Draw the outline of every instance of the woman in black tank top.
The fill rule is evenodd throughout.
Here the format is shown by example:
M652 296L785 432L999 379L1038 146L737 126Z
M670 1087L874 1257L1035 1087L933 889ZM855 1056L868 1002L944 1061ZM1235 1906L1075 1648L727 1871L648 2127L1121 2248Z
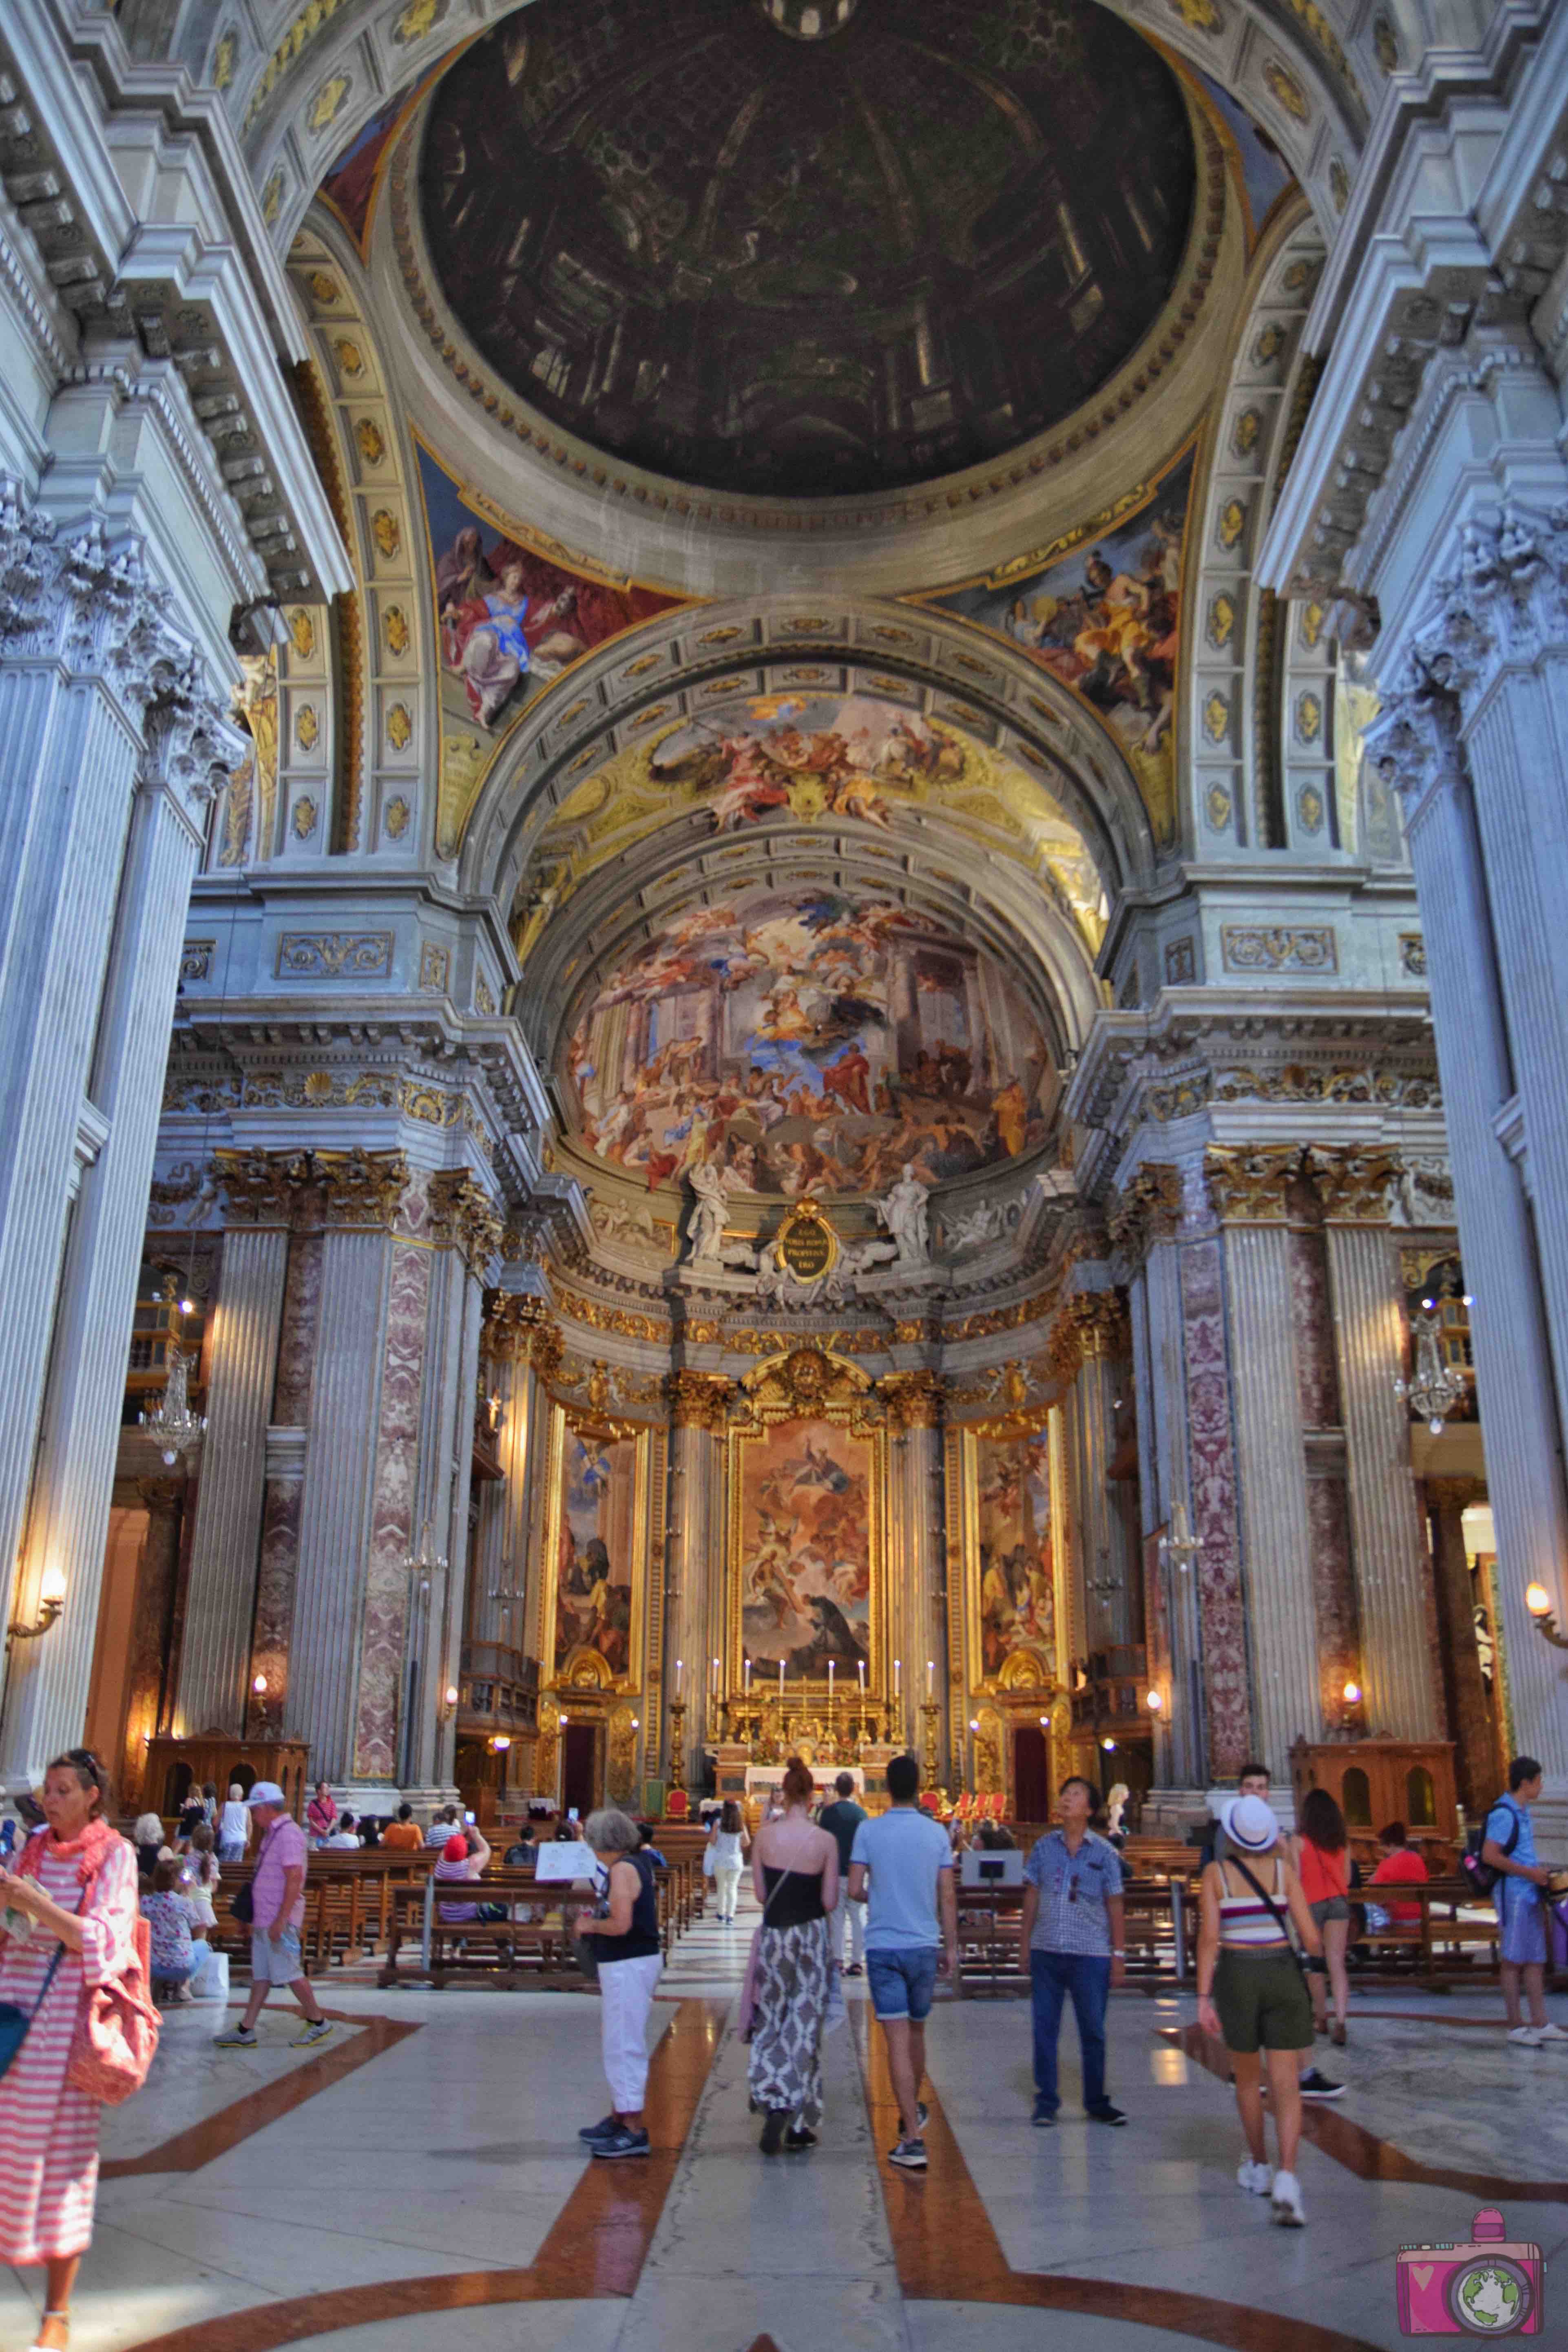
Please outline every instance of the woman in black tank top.
M753 1885L764 1913L757 1934L748 2073L752 2106L766 2112L761 2145L765 2156L813 2146L822 2109L821 2032L834 1975L828 1918L837 1899L839 1864L837 1839L810 1822L807 1809L814 1790L811 1774L799 1758L790 1760L783 1784L784 1814L761 1828L752 1849Z

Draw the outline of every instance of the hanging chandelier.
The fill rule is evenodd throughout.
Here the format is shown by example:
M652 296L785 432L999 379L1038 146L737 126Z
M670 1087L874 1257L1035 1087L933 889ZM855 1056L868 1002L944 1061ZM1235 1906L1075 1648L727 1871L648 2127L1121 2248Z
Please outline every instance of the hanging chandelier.
M1466 1394L1466 1384L1462 1372L1443 1360L1440 1346L1442 1325L1437 1312L1425 1308L1411 1318L1410 1328L1415 1341L1415 1377L1410 1381L1396 1377L1394 1385L1395 1397L1410 1405L1426 1422L1433 1435L1440 1433L1446 1417Z
M152 1414L142 1412L138 1417L140 1426L159 1447L165 1464L172 1465L182 1453L193 1453L201 1444L207 1426L206 1417L194 1412L189 1402L190 1360L177 1342L170 1340L166 1357L166 1385Z

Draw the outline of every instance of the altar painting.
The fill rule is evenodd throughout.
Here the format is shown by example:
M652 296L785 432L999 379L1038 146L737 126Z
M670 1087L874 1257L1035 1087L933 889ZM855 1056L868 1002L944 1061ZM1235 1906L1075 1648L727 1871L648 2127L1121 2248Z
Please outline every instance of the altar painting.
M823 1418L777 1421L739 1440L737 1513L742 1648L760 1677L784 1663L788 1678L825 1680L830 1658L844 1686L852 1687L859 1663L870 1658L874 1441L841 1423Z
M1048 1429L1016 1435L979 1437L973 1445L977 1516L976 1578L978 1590L980 1671L987 1681L997 1677L1013 1654L1027 1648L1052 1667L1056 1657L1053 1540Z
M571 1033L566 1074L586 1147L649 1184L680 1183L700 1161L727 1173L730 1190L788 1197L885 1191L908 1163L928 1186L1011 1159L1042 1143L1056 1083L1051 1054L1037 1021L1008 977L991 959L897 902L821 889L751 893L688 910L605 977Z
M552 1679L563 1680L573 1654L585 1649L597 1656L617 1682L630 1675L634 1593L640 1538L638 1440L629 1436L602 1437L567 1425L562 1448L556 1537Z

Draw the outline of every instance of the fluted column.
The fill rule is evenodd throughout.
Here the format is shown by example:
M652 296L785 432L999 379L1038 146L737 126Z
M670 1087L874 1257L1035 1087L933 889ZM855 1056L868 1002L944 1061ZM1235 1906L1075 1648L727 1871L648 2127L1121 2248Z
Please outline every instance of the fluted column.
M710 1569L721 1590L724 1570L721 1436L729 1382L714 1376L681 1371L675 1376L673 1469L669 1529L675 1594L666 1630L664 1694L666 1705L676 1696L676 1661L684 1661L680 1696L686 1703L683 1737L685 1775L689 1780L700 1778L700 1751L710 1739L707 1701L709 1661L715 1653ZM668 1727L663 1753L667 1767L669 1752Z
M945 1692L949 1648L944 1599L946 1544L942 1384L932 1373L916 1371L890 1375L880 1385L888 1404L892 1467L888 1535L891 1608L884 1696L894 1744L920 1750L920 1704L924 1698L926 1661L935 1663L937 1695L948 1696L948 1714L958 1695ZM901 1662L901 1695L896 1711L892 1704L892 1658ZM946 1740L939 1738L939 1750L945 1753Z
M153 767L136 793L90 1076L91 1091L109 1129L94 1165L84 1173L61 1271L25 1545L16 1582L24 1605L35 1601L47 1568L65 1585L65 1612L48 1636L13 1647L0 1774L14 1786L81 1736L86 1715L120 1417L185 908L198 836L184 808Z
M323 1234L317 1350L311 1390L305 1483L302 1496L290 1672L291 1725L310 1746L310 1777L343 1781L351 1763L352 1706L363 1571L368 1549L380 1410L382 1344L392 1244L384 1230L337 1230Z
M203 1448L182 1649L179 1708L182 1724L192 1732L220 1728L237 1735L245 1720L267 1463L267 1432L271 1416L289 1243L287 1224L228 1225L224 1235L216 1304L208 1324L207 1433ZM280 1200L275 1213L287 1215Z
M1428 1509L1436 1602L1443 1635L1443 1656L1450 1727L1454 1737L1458 1796L1472 1821L1481 1817L1504 1782L1507 1759L1499 1753L1492 1712L1482 1674L1476 1633L1472 1579L1468 1561L1463 1528L1463 1510L1484 1498L1487 1490L1478 1479L1428 1478L1423 1483Z
M1498 1590L1516 1739L1545 1766L1552 1805L1568 1809L1568 1718L1563 1654L1542 1641L1523 1604L1528 1583L1540 1580L1551 1594L1560 1622L1568 1618L1568 1515L1540 1267L1524 1187L1496 1131L1496 1116L1515 1091L1488 887L1472 791L1458 742L1458 695L1427 680L1417 693L1392 697L1377 751L1405 797L1408 836L1422 909L1436 1048L1462 1252L1472 1303L1468 1310L1499 1556Z
M1183 1399L1182 1320L1178 1251L1169 1239L1151 1239L1144 1262L1129 1288L1137 1402L1142 1529L1145 1538L1170 1523L1173 1504L1179 1496L1193 1521ZM1146 1628L1151 1684L1160 1688L1165 1704L1154 1730L1154 1786L1192 1788L1205 1785L1207 1776L1198 1627L1198 1584L1190 1564L1161 1563L1153 1572L1159 1583L1149 1598Z
M1362 1642L1362 1685L1368 1729L1373 1737L1426 1739L1438 1736L1438 1716L1431 1670L1431 1591L1410 1463L1408 1414L1393 1387L1403 1362L1402 1310L1385 1226L1331 1222L1327 1233L1336 1355L1347 1452L1352 1547Z
M1316 1740L1321 1733L1304 1451L1300 1428L1287 1233L1282 1223L1228 1225L1225 1234L1248 1640L1251 1659L1254 1717L1261 1756L1277 1780L1287 1779L1289 1747L1300 1737Z

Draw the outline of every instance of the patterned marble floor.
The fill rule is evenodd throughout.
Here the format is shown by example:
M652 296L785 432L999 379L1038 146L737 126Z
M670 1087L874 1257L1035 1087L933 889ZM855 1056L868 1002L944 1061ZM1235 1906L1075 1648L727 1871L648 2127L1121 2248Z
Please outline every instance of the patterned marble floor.
M1192 2022L1190 2001L1121 1998L1111 2012L1112 2090L1132 2119L1125 2132L1102 2132L1075 2114L1076 2044L1064 2031L1064 2117L1053 2134L1029 2129L1028 2009L1015 2001L941 2002L931 2022L931 2172L910 2178L884 2161L895 2129L879 2038L855 1982L849 2027L826 2043L827 2115L817 2151L769 2163L759 2156L731 2012L750 1934L702 1926L681 1944L651 2021L654 2158L638 2166L585 2163L574 2126L604 2107L592 1996L331 1988L339 2030L322 2051L292 2052L284 2011L269 2011L257 2053L214 2052L215 2011L174 2013L149 2091L107 2120L99 2228L79 2294L74 2352L258 2352L298 2342L336 2352L937 2352L962 2338L973 2352L1110 2352L1224 2343L1237 2352L1354 2352L1397 2346L1394 2260L1401 2244L1465 2240L1478 2205L1500 2202L1513 2237L1538 2242L1547 2263L1547 2342L1568 2338L1568 2059L1508 2046L1496 1995L1358 2000L1348 2050L1333 2055L1350 2087L1342 2103L1315 2113L1300 2167L1310 2227L1287 2234L1234 2185L1238 2137L1231 2099ZM0 2352L31 2343L39 2275L0 2273Z

